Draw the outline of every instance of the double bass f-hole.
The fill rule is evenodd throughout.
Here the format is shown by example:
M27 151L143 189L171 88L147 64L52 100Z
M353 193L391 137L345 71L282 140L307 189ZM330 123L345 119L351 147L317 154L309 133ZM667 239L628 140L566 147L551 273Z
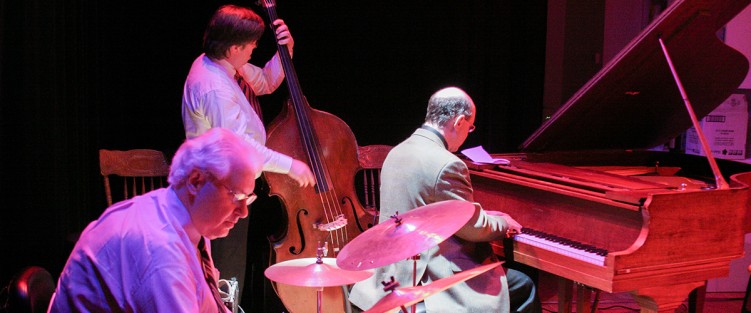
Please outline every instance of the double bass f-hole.
M289 248L289 252L294 255L298 255L305 249L306 243L304 239L304 233L302 228L300 227L302 224L301 220L303 215L307 216L308 215L308 211L304 209L301 209L297 212L296 219L297 230L301 238L303 238L300 243L300 247L299 251L294 245Z

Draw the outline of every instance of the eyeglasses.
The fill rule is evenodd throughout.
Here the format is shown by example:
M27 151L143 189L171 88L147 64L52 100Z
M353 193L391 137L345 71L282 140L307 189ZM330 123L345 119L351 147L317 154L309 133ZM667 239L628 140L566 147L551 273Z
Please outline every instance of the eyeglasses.
M249 205L257 199L257 195L252 192L250 194L238 193L235 192L227 186L221 183L220 184L229 191L229 193L233 195L233 200L238 203L247 206Z
M477 127L473 124L471 124L468 129L468 133L472 133L475 129ZM464 117L466 118L464 119L468 122L469 122L469 118Z
M233 195L233 201L246 206L249 205L257 199L257 195L252 192L250 194L246 194L241 192L235 192L229 187L225 184L219 181L214 175L209 173L209 176L211 176L213 181L216 182L227 190L231 194Z

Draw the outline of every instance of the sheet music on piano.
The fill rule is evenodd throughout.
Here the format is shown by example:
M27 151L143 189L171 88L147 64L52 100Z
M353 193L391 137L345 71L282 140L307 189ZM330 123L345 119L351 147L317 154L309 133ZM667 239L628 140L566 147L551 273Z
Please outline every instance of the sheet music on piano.
M462 150L461 153L472 161L477 163L486 164L506 165L510 163L510 161L506 159L502 158L493 158L481 145L476 147L470 148Z

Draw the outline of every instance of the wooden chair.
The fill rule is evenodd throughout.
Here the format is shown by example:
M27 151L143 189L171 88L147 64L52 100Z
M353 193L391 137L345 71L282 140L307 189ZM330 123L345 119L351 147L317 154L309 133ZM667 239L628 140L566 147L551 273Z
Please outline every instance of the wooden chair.
M392 146L384 145L369 145L358 147L358 157L361 170L357 173L355 186L358 187L357 193L366 210L374 217L373 225L378 224L378 219L380 198L379 186L380 188L380 174L383 163Z
M113 202L113 190L111 183L115 185L122 185L122 194L115 198L120 200L124 200L167 185L167 177L169 173L169 166L163 152L149 149L137 149L124 151L99 149L100 170L104 180L104 184L107 201L107 205L111 206ZM110 176L115 176L120 178L110 180Z

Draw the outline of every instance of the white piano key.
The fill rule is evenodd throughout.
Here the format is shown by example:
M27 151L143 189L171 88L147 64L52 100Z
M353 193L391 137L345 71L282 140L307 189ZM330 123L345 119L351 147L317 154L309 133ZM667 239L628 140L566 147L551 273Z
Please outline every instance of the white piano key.
M555 242L531 235L527 234L518 234L513 237L515 241L523 243L537 247L560 254L564 255L596 265L604 266L605 262L605 257L594 253L575 248L571 246Z

